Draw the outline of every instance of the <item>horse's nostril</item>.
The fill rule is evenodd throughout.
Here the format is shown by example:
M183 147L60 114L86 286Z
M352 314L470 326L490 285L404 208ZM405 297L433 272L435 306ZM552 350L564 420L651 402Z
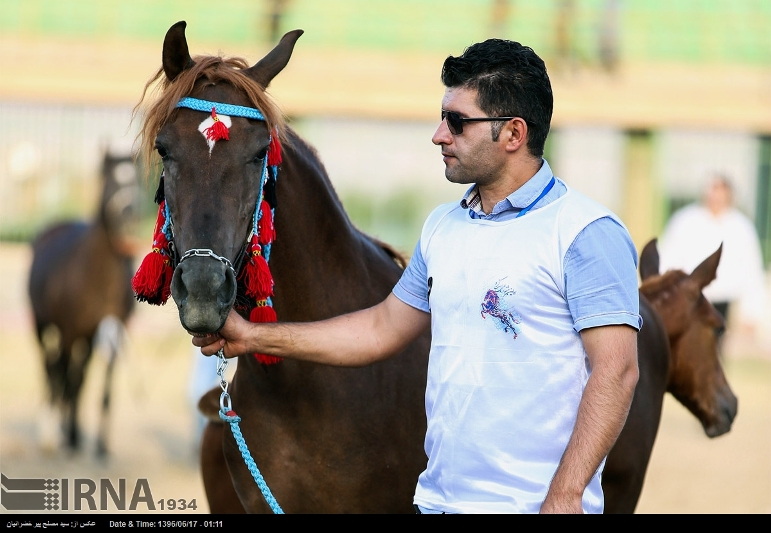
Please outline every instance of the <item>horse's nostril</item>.
M183 279L183 270L184 266L182 264L176 268L172 278L171 289L175 302L179 305L184 303L187 299L188 295L188 291Z
M224 272L224 280L217 295L218 303L223 306L231 306L234 300L236 293L236 280L235 275L230 268L226 268Z

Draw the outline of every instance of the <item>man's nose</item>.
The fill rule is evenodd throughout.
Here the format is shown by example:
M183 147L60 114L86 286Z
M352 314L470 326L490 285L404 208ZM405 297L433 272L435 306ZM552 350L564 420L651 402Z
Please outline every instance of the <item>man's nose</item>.
M440 123L432 138L433 144L437 145L446 144L450 144L452 141L452 136L447 125L446 119L443 119Z

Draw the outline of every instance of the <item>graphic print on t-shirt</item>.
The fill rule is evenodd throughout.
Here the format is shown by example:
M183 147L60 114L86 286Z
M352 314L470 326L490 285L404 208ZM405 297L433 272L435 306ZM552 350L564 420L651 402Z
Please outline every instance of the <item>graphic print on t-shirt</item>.
M522 329L518 326L522 321L521 317L513 310L513 298L516 293L511 287L502 283L507 278L503 278L496 283L493 288L486 291L481 304L481 315L484 320L488 317L484 316L488 314L496 328L506 333L512 333L515 340Z

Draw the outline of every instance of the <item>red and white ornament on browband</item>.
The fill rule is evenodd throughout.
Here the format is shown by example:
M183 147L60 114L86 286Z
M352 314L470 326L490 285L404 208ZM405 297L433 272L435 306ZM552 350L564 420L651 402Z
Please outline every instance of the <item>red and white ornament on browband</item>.
M199 125L198 129L204 136L209 147L209 153L210 157L217 140L229 140L229 130L232 125L231 117L227 115L218 115L216 111L216 105L211 108L211 116L206 119Z
M275 188L278 166L281 162L281 149L277 131L273 131L264 163L259 193L251 230L245 246L243 265L236 274L237 281L249 298L255 300L249 311L249 320L253 322L274 322L278 319L272 306L273 278L268 265L271 246L276 236L273 220L275 205ZM156 305L164 305L171 293L170 286L174 268L189 256L209 256L231 264L228 260L207 249L195 249L186 251L175 265L171 216L165 200L162 174L155 200L159 205L152 250L144 259L132 280L132 286L137 300ZM213 102L187 97L180 100L177 106L211 113L197 128L205 136L209 149L210 158L214 146L218 140L229 140L229 130L232 124L230 116L238 116L250 119L266 121L261 112L255 108ZM258 361L264 364L280 363L281 358L260 354L254 354ZM266 196L266 188L271 190Z

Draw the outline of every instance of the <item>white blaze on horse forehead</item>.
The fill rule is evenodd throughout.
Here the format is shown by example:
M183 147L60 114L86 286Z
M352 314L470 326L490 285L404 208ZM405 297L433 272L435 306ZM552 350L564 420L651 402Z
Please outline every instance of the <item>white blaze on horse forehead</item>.
M213 148L216 143L216 141L209 139L206 134L206 130L212 126L216 121L210 116L199 125L198 129L204 137L209 147L209 153L211 157L211 155ZM230 130L232 123L230 116L221 114L217 114L217 119L220 121Z

